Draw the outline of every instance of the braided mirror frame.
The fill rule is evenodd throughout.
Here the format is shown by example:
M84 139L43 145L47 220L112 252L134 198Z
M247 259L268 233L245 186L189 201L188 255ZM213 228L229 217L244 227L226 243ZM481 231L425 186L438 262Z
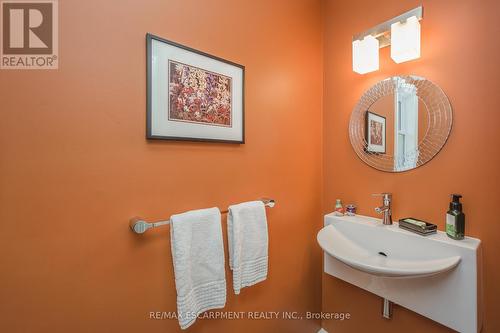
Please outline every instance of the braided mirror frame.
M420 103L424 103L427 113L427 120L428 126L426 132L423 138L419 138L418 149L418 157L415 168L420 166L430 161L442 149L450 134L452 126L452 108L447 97L440 87L425 78L411 75L407 76L397 76L391 77L377 83L364 93L353 110L351 116L349 126L349 135L352 146L359 158L364 162L375 169L387 172L402 172L395 169L394 155L375 153L367 151L367 142L365 136L365 121L366 113L369 109L378 99L395 93L397 84L402 79L407 83L415 86Z

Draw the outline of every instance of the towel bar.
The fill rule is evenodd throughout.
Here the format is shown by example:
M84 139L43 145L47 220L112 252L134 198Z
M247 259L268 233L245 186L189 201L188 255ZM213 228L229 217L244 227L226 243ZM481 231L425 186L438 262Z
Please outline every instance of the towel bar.
M130 227L132 231L138 234L141 234L148 230L148 229L170 224L171 220L166 220L155 222L148 222L139 217L135 217L130 220ZM268 198L258 199L263 202L265 206L271 208L275 206L275 200ZM224 214L228 213L228 210L223 210L220 214Z

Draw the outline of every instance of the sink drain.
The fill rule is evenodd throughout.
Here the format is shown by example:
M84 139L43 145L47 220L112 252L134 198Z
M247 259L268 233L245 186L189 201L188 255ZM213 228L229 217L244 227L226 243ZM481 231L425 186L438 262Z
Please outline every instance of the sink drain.
M388 255L383 252L378 252L378 254L382 256L387 257L387 256Z

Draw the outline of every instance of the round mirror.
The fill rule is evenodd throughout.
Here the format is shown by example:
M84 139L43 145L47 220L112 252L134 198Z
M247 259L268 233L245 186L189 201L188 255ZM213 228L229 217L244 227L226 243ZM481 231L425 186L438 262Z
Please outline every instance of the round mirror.
M422 77L412 76L395 76L379 82L365 92L355 107L352 113L349 126L349 134L351 143L358 156L367 164L379 170L390 172L399 172L413 169L430 161L442 148L446 142L452 127L452 110L448 99L444 93L438 86Z

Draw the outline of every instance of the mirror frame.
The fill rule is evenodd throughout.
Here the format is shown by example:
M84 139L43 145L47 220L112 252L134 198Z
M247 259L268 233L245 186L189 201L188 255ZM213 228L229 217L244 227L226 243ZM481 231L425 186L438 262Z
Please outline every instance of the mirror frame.
M425 78L413 75L403 75L390 77L379 82L374 85L363 94L352 111L349 124L349 136L351 144L358 157L364 162L375 169L382 171L396 173L409 171L425 164L431 160L441 151L448 139L451 132L453 120L453 114L451 105L446 95L440 87ZM388 95L394 94L396 85L395 80L405 79L403 80L416 86L419 101L423 102L428 113L428 127L425 136L419 140L418 146L419 150L419 158L415 168L400 171L394 170L394 156L390 155L370 152L366 151L367 143L365 136L365 117L371 106L379 99Z

